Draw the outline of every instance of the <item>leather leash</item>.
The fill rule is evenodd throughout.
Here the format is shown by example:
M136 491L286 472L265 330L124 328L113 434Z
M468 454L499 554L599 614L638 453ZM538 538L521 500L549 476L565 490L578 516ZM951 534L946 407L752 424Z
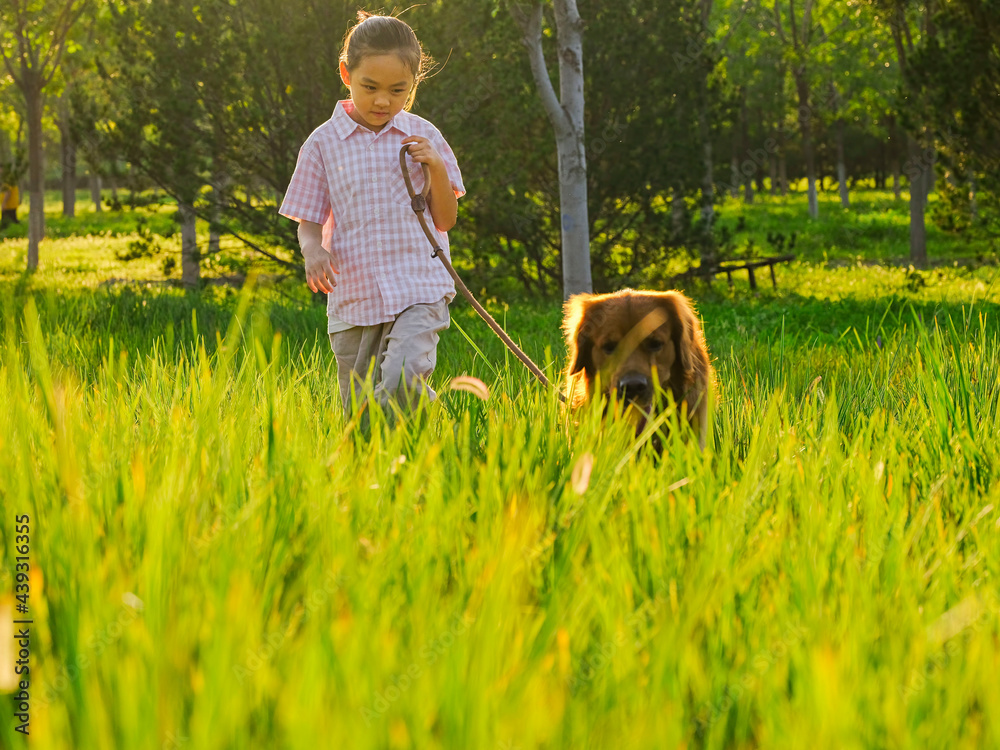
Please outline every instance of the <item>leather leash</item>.
M424 212L427 208L426 196L430 193L431 179L429 168L426 164L421 164L424 178L424 189L418 194L413 187L406 161L409 145L404 145L400 151L399 157L400 167L411 201L411 207L417 217L424 232L433 248L432 257L436 257L442 262L458 288L482 318L493 330L509 349L531 372L539 381L547 387L551 386L550 382L540 369L513 341L495 320L475 298L461 279L438 243L425 218ZM564 394L559 393L560 400L566 401Z

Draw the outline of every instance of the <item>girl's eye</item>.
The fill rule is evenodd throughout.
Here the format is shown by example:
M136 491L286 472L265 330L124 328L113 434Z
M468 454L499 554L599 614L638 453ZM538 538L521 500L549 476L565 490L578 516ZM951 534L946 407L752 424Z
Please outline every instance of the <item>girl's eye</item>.
M399 89L393 91L394 95L401 95L407 92L404 91L406 90Z
M652 353L656 352L662 349L664 345L663 341L656 339L647 339L645 343L646 350Z
M606 354L609 355L613 354L617 346L617 342L609 341L602 344L601 347L602 351Z

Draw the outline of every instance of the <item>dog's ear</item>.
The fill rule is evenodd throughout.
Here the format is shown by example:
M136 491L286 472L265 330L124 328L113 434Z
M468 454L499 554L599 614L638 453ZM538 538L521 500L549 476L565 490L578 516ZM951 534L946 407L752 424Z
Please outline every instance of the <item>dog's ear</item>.
M563 328L567 346L569 367L568 371L571 375L583 370L589 373L593 372L592 348L593 343L588 322L588 315L593 305L591 301L594 295L583 293L570 297L564 304L564 315Z
M675 368L679 366L686 379L691 377L701 362L704 345L699 322L686 296L676 292L666 292L660 299L671 321L671 334L675 348Z

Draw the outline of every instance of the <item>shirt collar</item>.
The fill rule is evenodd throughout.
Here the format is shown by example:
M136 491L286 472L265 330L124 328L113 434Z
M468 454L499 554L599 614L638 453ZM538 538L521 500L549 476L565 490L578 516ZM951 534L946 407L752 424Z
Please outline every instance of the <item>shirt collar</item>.
M331 119L336 133L340 140L345 139L359 128L365 129L353 120L349 114L354 108L353 102L349 99L338 101ZM411 114L404 110L399 113L383 127L382 131L374 135L380 135L388 129L394 128L406 136L412 135Z

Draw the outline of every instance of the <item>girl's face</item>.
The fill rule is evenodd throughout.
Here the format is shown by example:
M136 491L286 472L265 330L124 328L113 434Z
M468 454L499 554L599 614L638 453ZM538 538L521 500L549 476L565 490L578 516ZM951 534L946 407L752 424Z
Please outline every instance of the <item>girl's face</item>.
M355 122L377 133L397 114L404 108L410 91L414 84L414 75L395 53L363 57L352 71L348 71L345 64L341 62L340 69L342 80L349 88L355 109L350 115Z

